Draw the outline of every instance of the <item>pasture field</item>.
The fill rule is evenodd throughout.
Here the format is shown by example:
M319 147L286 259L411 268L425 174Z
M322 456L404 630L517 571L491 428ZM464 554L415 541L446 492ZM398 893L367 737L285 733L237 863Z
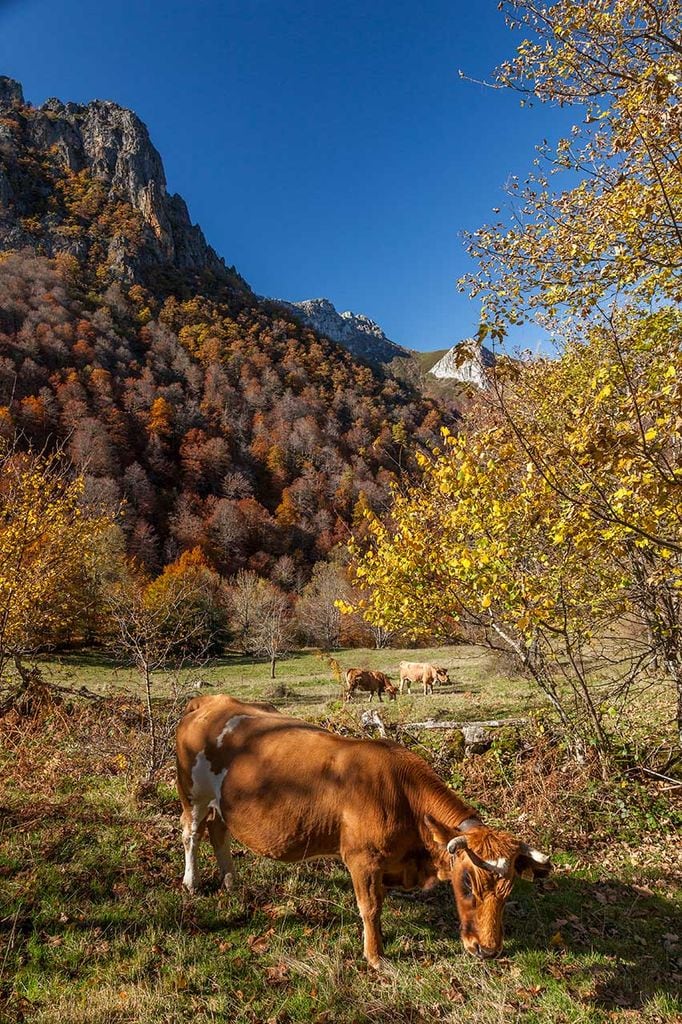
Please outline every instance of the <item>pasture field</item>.
M678 1024L682 1021L682 868L679 837L682 819L673 801L679 791L624 770L605 781L595 764L573 765L543 721L520 732L504 729L489 752L464 759L452 733L402 734L415 750L432 761L443 778L484 812L488 821L505 825L552 854L558 870L544 883L518 882L506 913L506 952L500 960L481 964L461 950L452 894L444 883L427 893L389 894L383 914L386 952L396 971L378 977L361 957L360 923L348 874L338 862L279 865L237 849L238 885L234 892L217 891L210 846L203 847L201 894L191 898L180 887L183 862L172 763L165 764L154 787L141 787L146 743L138 682L132 672L116 670L97 655L74 655L43 663L45 677L63 687L107 695L103 700L38 690L22 708L10 711L0 723L0 1021L50 1024L159 1024L225 1022L232 1024L479 1022L483 1024L598 1024L609 1021ZM453 683L430 697L416 695L380 705L387 723L406 723L430 717L472 720L534 714L542 707L532 685L491 654L459 647L434 651L347 651L336 655L340 664L382 668L396 677L398 661L406 655L448 665ZM273 685L266 665L233 656L180 679L180 687L202 678L206 692L221 691L244 697L266 697L290 712L357 735L366 696L349 706L341 703L335 674L320 656L303 652L281 663ZM658 705L652 694L641 735L657 729ZM158 680L158 709L170 706L173 688Z

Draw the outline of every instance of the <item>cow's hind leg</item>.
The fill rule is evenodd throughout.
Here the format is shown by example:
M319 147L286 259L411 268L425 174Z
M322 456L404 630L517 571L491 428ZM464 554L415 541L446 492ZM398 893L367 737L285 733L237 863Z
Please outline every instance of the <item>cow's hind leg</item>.
M218 863L220 875L220 883L228 889L232 888L235 876L235 870L231 850L231 837L229 831L222 818L215 811L208 821L208 833Z
M357 903L363 922L364 944L363 949L365 957L372 967L380 971L385 965L383 958L383 941L381 929L381 914L384 894L381 871L368 864L365 856L345 857L346 864L350 871Z
M206 825L206 815L208 808L196 806L184 806L181 817L182 835L185 854L185 869L183 879L183 885L191 894L196 891L198 884L198 847Z

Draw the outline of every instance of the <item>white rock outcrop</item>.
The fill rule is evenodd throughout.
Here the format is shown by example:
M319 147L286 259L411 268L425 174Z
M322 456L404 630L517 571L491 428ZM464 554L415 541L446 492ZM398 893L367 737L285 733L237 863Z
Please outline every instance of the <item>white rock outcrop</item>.
M472 339L468 339L453 346L428 372L437 378L454 380L484 388L487 386L486 369L494 364L494 355L489 349Z

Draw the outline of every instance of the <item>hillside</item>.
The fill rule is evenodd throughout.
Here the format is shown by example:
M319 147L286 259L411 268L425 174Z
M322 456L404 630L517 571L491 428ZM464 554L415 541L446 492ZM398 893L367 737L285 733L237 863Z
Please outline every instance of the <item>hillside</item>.
M376 367L381 368L400 381L406 382L450 409L465 397L456 385L463 384L485 387L485 370L494 364L494 356L491 351L469 338L461 349L458 343L450 348L431 352L422 352L405 348L388 338L380 325L364 314L347 311L339 313L329 299L321 298L292 303L273 300L318 333L340 344L358 358Z
M185 549L199 545L225 575L245 565L288 584L341 541L365 503L380 508L405 461L405 442L432 443L442 420L438 409L413 388L371 368L273 304L260 302L235 270L225 265L190 219L184 200L167 192L162 163L142 122L131 112L103 100L83 106L51 99L38 108L25 103L19 84L0 77L0 431L42 447L63 443L76 468L85 472L91 499L123 506L122 522L130 552L155 571Z
M379 324L363 314L357 314L347 311L339 313L328 299L323 298L283 304L305 323L313 328L319 333L339 343L357 357L372 364L386 364L397 358L410 358L411 352L389 339Z

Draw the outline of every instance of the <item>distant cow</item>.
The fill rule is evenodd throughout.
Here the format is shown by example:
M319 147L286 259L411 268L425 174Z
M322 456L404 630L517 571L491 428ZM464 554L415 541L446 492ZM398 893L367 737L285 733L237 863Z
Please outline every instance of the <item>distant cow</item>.
M417 663L402 661L399 666L400 682L400 693L402 694L407 686L407 692L410 693L412 683L422 683L424 695L433 691L435 681L441 684L449 683L448 671L442 667L438 667L428 663Z
M397 689L383 672L352 668L346 671L345 676L346 689L345 694L345 700L349 701L356 690L369 691L369 701L373 699L374 693L378 693L379 701L382 701L382 693L387 693L390 699L396 700L397 696Z
M350 873L364 928L364 956L374 968L382 967L383 949L380 922L383 899L388 888L429 888L441 879L451 882L460 921L460 936L467 952L482 958L498 956L502 948L502 913L516 875L543 876L551 870L549 858L511 834L486 826L478 812L447 787L424 760L395 742L346 738L256 704L217 695L192 700L177 729L177 781L181 802L185 868L183 883L191 892L197 887L197 846L207 826L224 884L233 884L234 869L230 848L231 836L257 854L289 863L331 856L342 859Z

